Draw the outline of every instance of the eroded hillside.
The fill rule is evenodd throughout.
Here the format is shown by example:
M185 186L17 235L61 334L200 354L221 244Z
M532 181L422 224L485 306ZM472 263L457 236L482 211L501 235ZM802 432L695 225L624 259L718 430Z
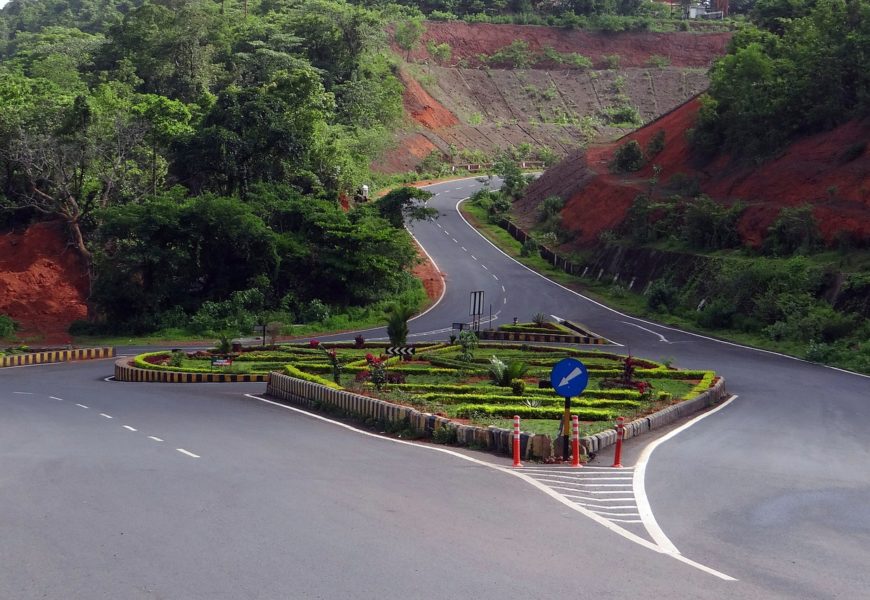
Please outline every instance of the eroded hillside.
M714 58L722 54L730 34L660 33L632 33L610 34L529 26L471 25L460 23L429 23L417 50L410 53L410 63L403 72L406 110L415 125L399 134L398 145L377 168L385 172L413 170L431 152L455 164L479 162L508 147L529 144L535 152L545 147L561 157L587 141L616 138L628 129L650 121L704 90L708 86L707 68ZM435 59L427 49L434 44L447 44L450 48L450 59ZM512 61L526 68L509 68Z
M833 130L801 138L761 165L737 161L724 154L712 162L700 163L684 133L695 126L699 104L694 100L617 142L598 145L576 152L549 170L530 186L526 196L514 206L514 215L521 226L530 227L534 224L536 207L548 196L557 195L566 200L562 215L563 223L577 234L574 241L580 245L594 245L602 231L618 229L637 194L650 192L654 167L660 169L653 193L656 198L683 192L689 187L707 194L717 201L729 204L739 199L745 206L737 226L745 244L760 246L765 233L783 208L810 204L822 235L829 243L846 231L857 239L868 239L870 232L870 120L851 121ZM659 131L664 131L664 147L656 157L634 174L612 173L610 168L616 148L630 140L635 140L645 149Z

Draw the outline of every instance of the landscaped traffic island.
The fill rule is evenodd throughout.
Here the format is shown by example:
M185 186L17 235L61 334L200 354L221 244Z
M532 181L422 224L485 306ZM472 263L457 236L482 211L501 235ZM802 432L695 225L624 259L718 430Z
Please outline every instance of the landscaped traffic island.
M653 361L609 353L558 346L481 343L464 334L458 343L417 344L409 356L390 356L386 344L364 342L331 344L311 342L222 354L203 352L156 352L139 355L132 362L137 369L175 373L263 376L271 372L270 393L279 389L276 379L306 382L306 386L296 386L283 398L324 407L336 391L398 407L464 427L507 430L514 415L522 417L522 430L530 435L557 436L565 402L550 386L550 372L555 364L568 356L582 361L589 373L589 385L580 396L572 399L570 412L579 416L582 435L588 436L611 430L618 415L633 423L690 400L709 390L717 380L713 372L679 370ZM387 417L368 415L363 411L336 404L342 411L387 422ZM453 436L441 433L440 438L452 442ZM389 428L404 429L401 423Z

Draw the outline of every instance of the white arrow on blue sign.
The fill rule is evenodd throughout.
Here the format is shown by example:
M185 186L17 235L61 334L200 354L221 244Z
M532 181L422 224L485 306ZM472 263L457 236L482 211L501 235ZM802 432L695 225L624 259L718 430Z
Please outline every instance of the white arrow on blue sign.
M570 358L566 358L557 363L551 370L551 383L554 390L557 394L563 397L571 397L579 395L588 385L589 374L585 365L577 359Z

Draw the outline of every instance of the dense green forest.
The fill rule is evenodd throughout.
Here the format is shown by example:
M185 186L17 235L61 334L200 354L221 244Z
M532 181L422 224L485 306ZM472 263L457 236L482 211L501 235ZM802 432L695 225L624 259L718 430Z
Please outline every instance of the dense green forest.
M753 26L742 28L732 39L728 55L717 61L711 73L712 79L709 95L704 95L700 121L693 135L697 147L710 155L722 149L746 158L764 158L797 136L830 129L848 120L870 115L870 2L866 0L759 0L752 12Z
M0 67L0 186L5 224L23 224L34 218L59 218L66 224L71 241L89 265L93 324L76 329L142 332L193 323L197 330L244 330L255 320L275 318L286 323L323 320L329 313L367 306L392 296L418 305L423 292L408 272L416 259L411 239L392 213L411 209L425 199L422 193L406 189L379 203L344 212L337 201L369 179L369 163L383 147L402 114L402 87L386 47L384 14L367 8L329 0L240 4L196 0L177 2L13 2L2 11L2 63Z

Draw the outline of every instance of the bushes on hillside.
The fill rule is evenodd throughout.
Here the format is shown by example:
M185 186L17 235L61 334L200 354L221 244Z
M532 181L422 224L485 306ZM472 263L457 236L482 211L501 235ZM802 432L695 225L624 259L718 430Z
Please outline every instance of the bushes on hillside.
M640 170L645 164L644 154L639 144L636 140L631 140L617 148L614 156L613 167L616 171L623 172L634 172Z

